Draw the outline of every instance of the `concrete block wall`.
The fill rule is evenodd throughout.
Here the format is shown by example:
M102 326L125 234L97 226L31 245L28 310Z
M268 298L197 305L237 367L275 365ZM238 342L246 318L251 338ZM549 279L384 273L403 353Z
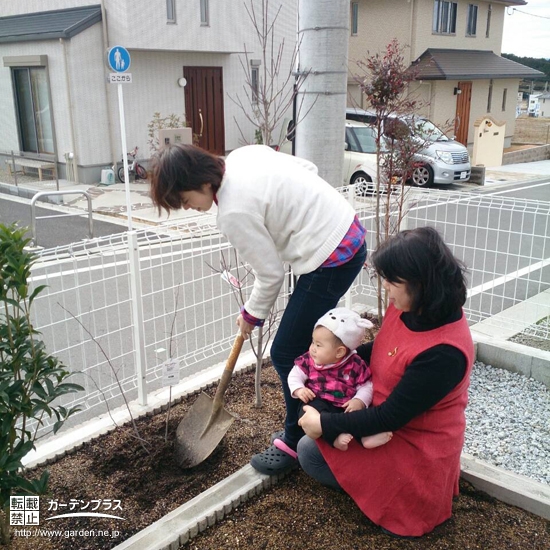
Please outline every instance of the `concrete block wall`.
M538 146L516 151L510 152L503 155L502 165L530 162L545 160L550 159L550 144Z

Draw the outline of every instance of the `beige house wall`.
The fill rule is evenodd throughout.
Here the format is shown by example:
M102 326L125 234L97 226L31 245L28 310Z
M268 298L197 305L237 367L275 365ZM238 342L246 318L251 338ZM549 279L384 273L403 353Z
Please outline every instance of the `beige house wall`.
M359 0L358 35L351 35L349 45L349 70L350 82L358 72L357 61L363 60L369 55L382 52L395 37L404 48L405 63L410 63L421 55L427 48L442 48L492 51L500 56L502 40L505 6L499 3L482 1L470 2L463 0L458 0L456 34L452 35L437 34L432 32L434 0ZM478 16L476 36L466 36L468 5L474 2L478 7ZM490 6L491 18L489 37L486 37L487 19Z
M450 137L454 137L454 124L456 113L457 96L454 95L454 89L457 85L457 81L432 81L432 95L433 99L430 105L430 111L429 118L438 126Z
M516 109L516 100L520 82L516 79L500 79L493 81L492 105L489 114L495 119L506 123L505 138L505 146L508 147L515 131ZM506 88L506 101L505 110L502 109L503 105L503 96Z
M396 37L401 46L409 46L411 42L410 38L410 18L411 4L405 0L359 0L358 35L350 35L349 46L349 68L350 78L357 74L363 74L357 66L357 61L364 60L370 55L384 52L387 45ZM405 52L405 63L411 63L410 51L408 48Z
M505 6L494 2L472 1L458 1L457 11L456 34L452 35L437 34L432 32L433 22L433 14L434 0L410 0L415 5L413 18L414 28L412 43L412 55L414 60L429 48L440 48L478 50L492 51L500 56L502 40ZM466 36L468 5L471 3L478 6L478 12L476 36ZM486 37L486 30L489 7L491 5L491 19L489 37Z

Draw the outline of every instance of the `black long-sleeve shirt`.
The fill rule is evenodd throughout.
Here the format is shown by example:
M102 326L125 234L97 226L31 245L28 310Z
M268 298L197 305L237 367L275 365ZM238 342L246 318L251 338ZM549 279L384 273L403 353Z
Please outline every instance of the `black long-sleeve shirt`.
M358 441L361 437L387 431L395 431L402 427L415 417L428 410L450 393L462 380L467 370L466 357L457 347L443 344L432 347L417 356L406 369L403 376L386 400L378 406L350 413L339 414L321 413L321 424L324 439L331 444L340 433L351 433ZM401 319L408 329L414 332L428 331L461 319L462 311L458 311L442 323L435 324L426 322L420 317L407 312L401 313ZM369 365L373 342L358 347L357 352Z

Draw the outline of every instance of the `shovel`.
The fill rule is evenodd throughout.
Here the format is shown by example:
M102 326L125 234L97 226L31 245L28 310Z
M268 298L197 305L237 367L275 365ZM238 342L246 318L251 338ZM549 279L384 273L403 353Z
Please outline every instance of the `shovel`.
M202 462L212 453L226 433L234 420L233 416L224 409L224 394L231 380L233 371L244 342L244 337L239 333L235 340L217 389L213 399L204 393L199 396L177 428L175 449L176 453L176 461L181 468L191 468Z

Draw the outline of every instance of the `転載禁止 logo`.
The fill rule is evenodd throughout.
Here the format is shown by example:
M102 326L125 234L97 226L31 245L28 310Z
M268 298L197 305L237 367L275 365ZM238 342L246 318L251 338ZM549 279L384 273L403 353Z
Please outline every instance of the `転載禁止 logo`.
M122 510L121 501L114 499L71 499L67 502L61 502L57 499L47 498L47 511L54 514L42 519L46 521L63 518L77 517L108 518L123 520L126 519L115 513ZM10 526L31 526L40 524L40 497L36 496L10 496Z

